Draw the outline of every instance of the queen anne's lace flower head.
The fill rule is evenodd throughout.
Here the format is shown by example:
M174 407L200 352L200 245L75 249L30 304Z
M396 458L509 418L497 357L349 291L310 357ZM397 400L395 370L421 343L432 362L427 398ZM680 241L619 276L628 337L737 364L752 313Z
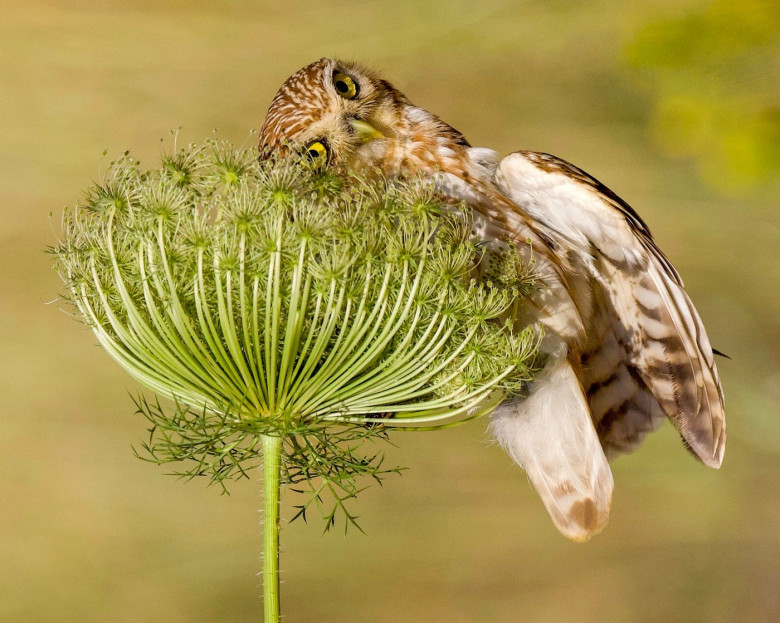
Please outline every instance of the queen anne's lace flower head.
M296 158L258 163L255 154L213 140L164 156L161 169L143 172L128 154L112 163L104 179L64 216L64 241L56 248L60 270L81 319L90 326L106 351L143 385L175 403L171 410L139 398L138 405L155 426L147 451L156 461L195 460L191 474L207 473L219 481L243 471L242 463L256 456L260 435L283 437L288 482L324 474L347 481L363 472L377 474L381 457L357 458L353 441L383 434L389 429L428 429L445 427L487 413L509 394L519 392L531 375L535 340L530 330L516 333L502 319L517 288L478 280L479 243L470 239L470 217L459 207L442 203L422 181L388 182L319 173Z

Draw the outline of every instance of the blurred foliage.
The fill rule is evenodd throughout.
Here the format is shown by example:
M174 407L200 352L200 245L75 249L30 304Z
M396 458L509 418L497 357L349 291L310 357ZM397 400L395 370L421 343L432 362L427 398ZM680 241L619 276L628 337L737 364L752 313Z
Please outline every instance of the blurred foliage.
M681 15L659 17L645 24L628 44L626 54L629 63L651 87L655 97L652 116L653 131L660 144L672 155L697 158L703 178L720 190L735 191L756 187L780 178L780 3L775 0L716 0L707 7L691 9Z

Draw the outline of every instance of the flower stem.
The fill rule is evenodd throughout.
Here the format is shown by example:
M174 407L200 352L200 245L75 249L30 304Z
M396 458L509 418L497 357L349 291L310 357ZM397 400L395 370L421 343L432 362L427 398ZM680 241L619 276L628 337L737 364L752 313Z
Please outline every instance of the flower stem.
M280 619L279 580L279 532L280 522L279 518L280 498L280 459L282 443L282 437L263 435L263 503L264 507L263 518L264 543L263 564L264 623L279 623Z

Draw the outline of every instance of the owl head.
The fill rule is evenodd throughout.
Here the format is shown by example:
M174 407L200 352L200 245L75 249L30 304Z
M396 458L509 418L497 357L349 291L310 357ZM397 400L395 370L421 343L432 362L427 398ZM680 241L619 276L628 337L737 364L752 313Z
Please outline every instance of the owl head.
M375 73L355 63L323 58L298 71L285 81L273 99L261 130L259 147L261 158L298 151L305 154L317 166L343 165L352 168L371 167L385 170L402 168L410 159L434 160L437 156L437 150L446 144L468 146L462 135L430 113L414 106L403 94Z

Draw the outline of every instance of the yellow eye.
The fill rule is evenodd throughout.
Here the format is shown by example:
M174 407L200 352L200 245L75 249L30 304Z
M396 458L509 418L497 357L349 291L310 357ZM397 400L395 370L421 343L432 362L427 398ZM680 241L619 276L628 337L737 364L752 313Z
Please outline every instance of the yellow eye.
M306 147L306 155L314 168L324 168L328 160L328 149L322 142L317 141L310 144Z
M352 78L342 73L337 72L333 76L333 84L339 95L346 99L354 99L357 95L358 90L356 84Z

